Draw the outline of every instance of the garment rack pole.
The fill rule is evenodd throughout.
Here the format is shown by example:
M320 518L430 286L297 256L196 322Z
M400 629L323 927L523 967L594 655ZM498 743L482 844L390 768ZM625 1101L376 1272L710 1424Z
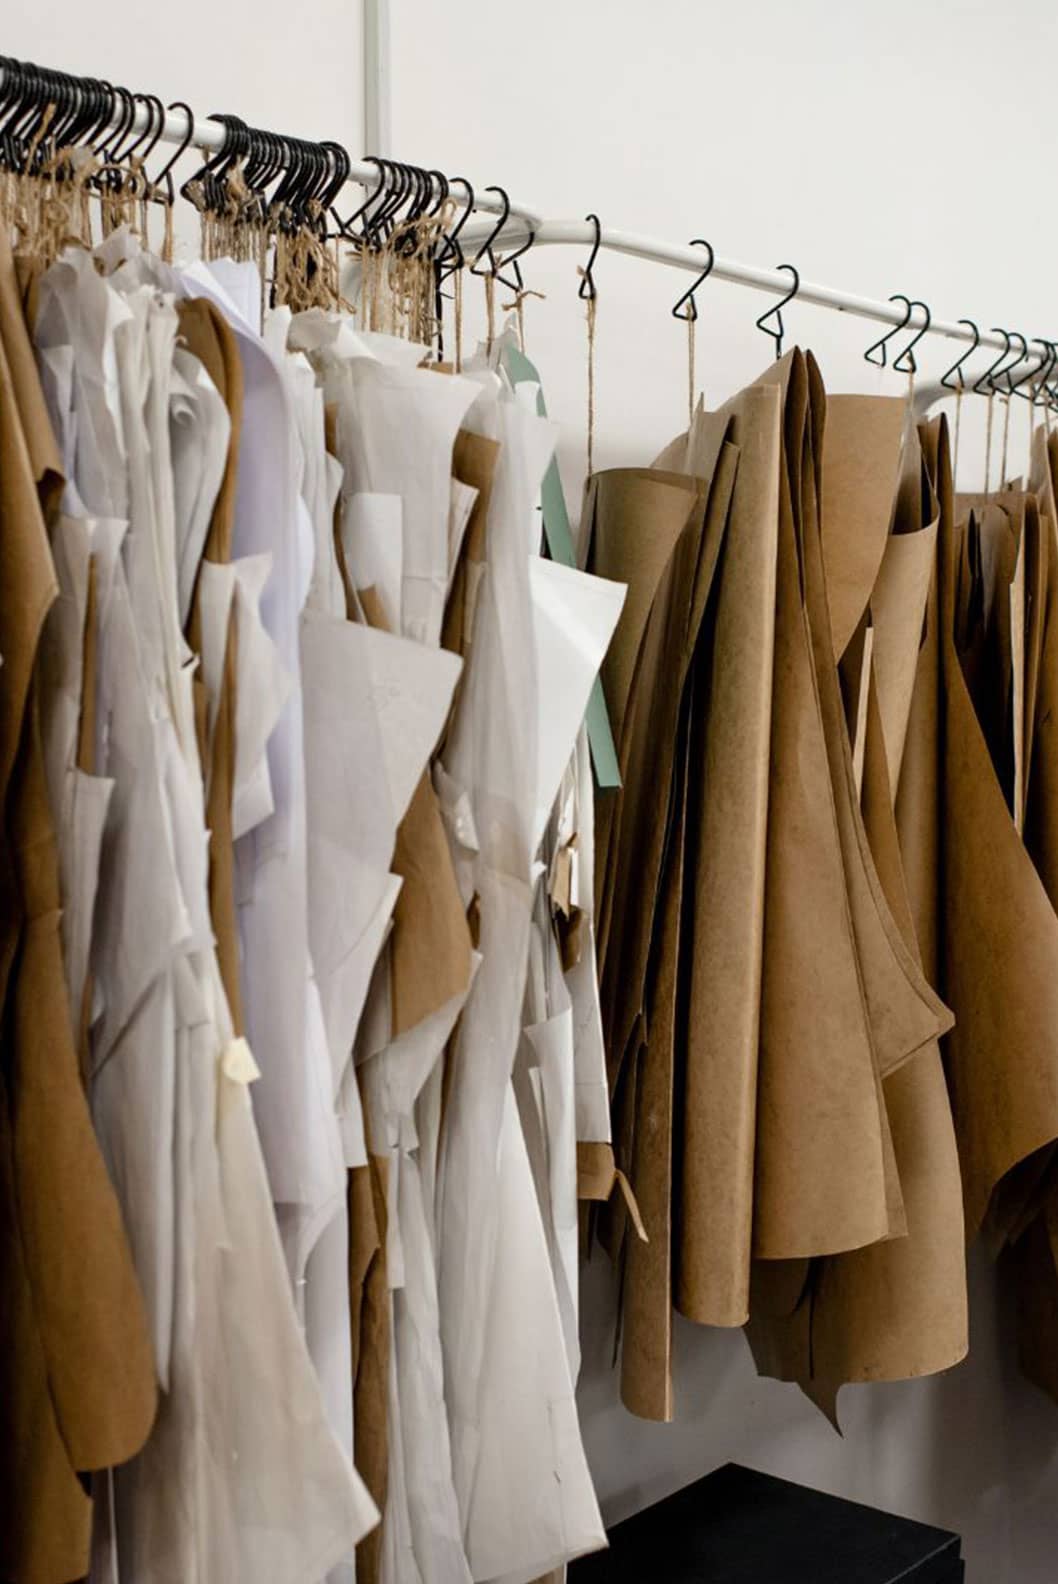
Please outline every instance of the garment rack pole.
M511 198L501 241L525 240L531 231L534 246L562 245L592 248L596 239L595 227L587 221L548 219L530 205ZM599 238L601 248L699 274L703 265L702 250L602 226ZM795 300L897 327L905 322L905 310L900 306L855 295L826 286L801 281ZM191 127L185 110L175 107L167 111L157 141L182 145L192 130L191 145L208 154L224 148L227 130L219 122L195 116ZM789 275L716 256L710 278L732 282L784 298L790 291ZM366 160L350 160L349 182L373 191L380 183L379 167ZM127 132L146 132L152 125L149 107L140 101L131 120L117 107L111 125L115 129L124 123ZM974 337L964 324L934 318L929 327L929 333L972 344ZM504 207L502 198L475 186L475 210L501 215ZM981 333L979 347L1010 351L1010 343L994 333ZM465 227L463 241L484 241L493 229L483 224ZM913 317L906 326L915 330L922 320ZM0 90L6 77L0 66Z

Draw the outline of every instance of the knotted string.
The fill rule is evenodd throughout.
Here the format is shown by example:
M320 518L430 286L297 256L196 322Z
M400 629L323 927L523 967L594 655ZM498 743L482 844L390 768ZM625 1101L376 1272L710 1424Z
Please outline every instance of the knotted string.
M421 216L397 226L381 248L365 247L361 252L361 318L369 328L397 335L405 339L430 344L437 332L437 307L435 293L435 262L438 244L450 222L454 205L446 204L437 215ZM461 309L457 309L457 328L461 317Z
M524 311L524 303L530 296L546 301L544 293L523 286L518 288L512 301L501 305L503 313L515 312L520 350L525 354L526 348Z
M453 282L453 307L455 350L455 369L457 373L462 372L463 312L463 268L458 268L455 274Z
M1007 470L1011 401L1011 396L1008 394L1002 398L1005 407L999 488L1003 490L1007 477Z
M593 460L595 417L595 342L597 303L597 298L594 292L586 298L588 415L587 430L587 467L589 478L593 472Z
M985 494L990 494L992 433L993 429L994 393L990 391L988 397L986 433L986 453Z
M486 355L490 358L495 338L495 272L490 269L484 276L484 285L487 321L486 338Z

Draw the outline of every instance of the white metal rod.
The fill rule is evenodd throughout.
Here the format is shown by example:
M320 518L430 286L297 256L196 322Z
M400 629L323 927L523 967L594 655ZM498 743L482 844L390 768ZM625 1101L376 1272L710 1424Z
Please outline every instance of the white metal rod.
M657 262L700 274L706 258L703 250L602 227L600 248ZM801 280L795 299L797 303L808 303L895 326L903 324L906 312L904 305L877 301ZM581 246L588 255L595 241L595 228L590 222L546 220L534 225L530 216L528 223L505 225L502 239L514 247L525 241L531 228L534 246L555 244ZM764 270L716 255L709 279L725 280L783 297L791 290L792 277L786 272ZM929 332L972 344L975 336L965 325L932 318ZM483 222L467 224L460 236L466 250L490 237L492 227ZM999 335L982 332L979 347L1003 350L1010 345ZM922 326L922 314L917 308L907 326L910 332ZM520 218L528 212L512 201L511 216ZM1030 350L1029 357L1038 360L1040 354Z
M595 227L587 221L549 220L525 203L512 199L503 232L504 243L524 241L531 229L534 245L571 245L590 250L595 241ZM703 250L603 227L601 231L601 248L699 273L703 265ZM795 300L895 326L904 322L904 306L865 298L802 280ZM790 290L791 278L787 273L753 267L717 256L711 273L714 278L743 285L782 297ZM205 152L216 152L223 146L226 131L220 123L195 117L191 144ZM183 109L168 109L158 140L179 145L187 138L190 123ZM349 181L372 190L380 183L378 166L366 161L351 161ZM929 333L972 344L974 334L961 323L933 319ZM493 214L504 213L503 197L475 186L474 208ZM466 244L484 241L493 228L482 223L466 225L460 239ZM147 131L151 120L149 108L141 101L128 127L129 133ZM989 331L980 335L979 347L1000 350L1008 343ZM119 106L110 125L115 128L121 124L122 114ZM917 311L907 328L912 331L922 323ZM453 182L453 195L459 195L459 187ZM0 90L5 75L0 67Z

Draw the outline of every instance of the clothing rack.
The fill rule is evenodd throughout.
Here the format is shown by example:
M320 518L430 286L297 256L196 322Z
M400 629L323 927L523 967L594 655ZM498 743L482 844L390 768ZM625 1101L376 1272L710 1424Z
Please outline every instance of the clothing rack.
M468 224L463 233L464 240L525 243L600 248L702 275L704 256L702 250L599 225L588 218L583 221L547 218L536 207L506 196L500 188L473 188L473 209L505 218L498 234L494 225ZM799 279L793 294L788 265L776 270L762 269L715 255L709 275L713 278L741 285L788 300L812 304L914 332L923 332L973 344L976 336L967 323L919 316L898 306ZM151 148L158 142L198 149L209 156L231 150L234 131L217 116L200 118L178 102L165 109L159 126L160 100L118 88L109 130L124 128L125 134L151 133ZM346 180L373 193L388 182L383 169L398 170L397 162L350 159L339 144L315 144L317 148L340 153L347 168ZM0 95L12 75L35 73L42 79L60 77L65 83L87 85L93 80L55 73L0 57ZM1011 338L991 331L978 334L975 347L1012 352ZM442 196L442 173L404 166L430 185L431 193ZM1038 355L1030 351L1002 370L1005 375ZM287 140L305 149L304 140ZM242 131L256 132L237 122ZM919 301L912 308L926 308Z

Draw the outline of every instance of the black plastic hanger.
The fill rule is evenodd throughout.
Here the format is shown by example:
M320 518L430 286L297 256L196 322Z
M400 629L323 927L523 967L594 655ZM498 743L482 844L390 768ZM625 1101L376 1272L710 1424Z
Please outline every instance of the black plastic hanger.
M590 213L584 218L593 224L595 234L594 241L587 265L583 268L583 276L577 295L583 300L594 301L597 297L597 289L594 277L594 267L601 245L601 225L598 217L595 213Z
M337 231L332 234L358 246L364 241L362 234L358 235L355 229L357 221L363 217L377 194L378 187L366 190L363 202L350 216L343 220L332 203L330 213L337 226ZM379 174L379 185L383 179L381 163L375 156L366 156L368 161L377 165Z
M485 187L486 192L498 193L501 200L501 213L489 236L479 249L470 268L471 273L478 275L491 274L495 276L497 272L497 263L493 251L493 246L500 234L510 215L510 200L505 190L496 184ZM488 257L489 265L488 270L479 268L483 257Z
M1034 406L1039 404L1041 393L1046 387L1046 383L1052 371L1058 352L1052 345L1039 338L1032 338L1033 342L1043 347L1045 351L1034 369L1030 370L1028 375L1015 383L1012 391L1022 399L1030 401ZM1030 386L1028 390L1021 388L1027 384ZM1026 356L1032 356L1027 351Z
M1007 389L1008 395L1019 394L1023 386L1035 371L1031 367L1016 380L1012 379L1013 372L1020 364L1031 360L1025 336L1016 330L1012 330L1010 335L1020 343L1020 351L1018 357L1006 370Z
M974 337L973 345L957 359L941 378L940 382L945 388L960 391L966 388L965 379L962 373L962 366L973 356L980 344L980 332L975 322L965 318L959 320L958 324L967 325L972 330ZM958 387L954 384L952 378L957 373L959 377Z
M922 309L924 314L924 322L912 339L894 361L892 367L895 372L906 372L913 375L917 372L917 362L914 355L914 349L930 329L932 314L927 304L921 300L912 300L911 308L917 307Z
M974 381L973 390L977 393L985 393L987 387L988 394L997 394L995 376L1011 351L1011 338L1008 332L1001 327L992 327L991 333L1003 335L1005 346L997 359Z
M883 368L887 366L887 343L907 327L910 322L913 311L913 301L900 292L889 296L889 302L902 301L905 305L904 318L895 326L891 328L866 350L864 354L865 360L875 366Z
M432 169L427 172L432 185L437 185L438 195L428 211L430 218L437 218L449 196L450 188L448 179L443 172L437 169Z
M702 238L691 239L690 247L704 247L707 251L707 261L705 267L682 296L678 300L671 310L673 317L681 320L694 322L699 318L695 294L712 272L715 262L714 250L709 242Z
M159 188L164 181L167 191L167 200L171 206L175 198L175 187L172 172L176 164L194 140L196 128L194 115L189 105L182 101L171 101L167 110L182 109L187 117L187 131L179 146L155 179L154 186Z
M790 272L793 278L793 283L788 293L775 305L763 313L755 322L760 330L776 342L776 360L781 359L783 338L785 333L782 315L782 309L796 297L800 288L800 275L795 266L788 264L780 264L777 269Z
M439 286L451 275L464 268L467 262L459 238L475 207L475 195L473 187L467 179L462 177L452 177L448 190L457 183L464 187L467 195L463 214L451 230L446 234L437 261Z

